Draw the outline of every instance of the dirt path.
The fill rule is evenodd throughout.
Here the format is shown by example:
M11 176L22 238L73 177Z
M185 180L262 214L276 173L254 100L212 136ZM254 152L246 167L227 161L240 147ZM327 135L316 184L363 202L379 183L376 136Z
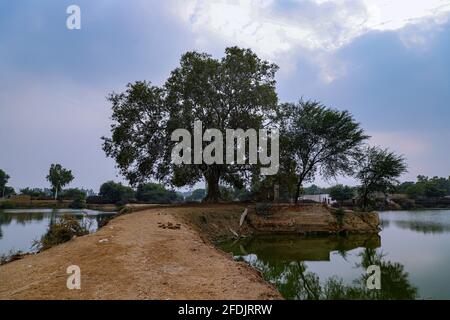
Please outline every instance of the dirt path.
M157 208L118 217L96 233L76 239L46 251L0 267L0 299L276 299L281 297L274 288L263 281L258 273L243 263L235 262L228 256L202 240L197 232L174 215L172 208ZM66 268L71 265L78 265L81 269L81 290L68 290L66 286L67 277ZM181 228L173 230L160 228L158 223L181 223Z

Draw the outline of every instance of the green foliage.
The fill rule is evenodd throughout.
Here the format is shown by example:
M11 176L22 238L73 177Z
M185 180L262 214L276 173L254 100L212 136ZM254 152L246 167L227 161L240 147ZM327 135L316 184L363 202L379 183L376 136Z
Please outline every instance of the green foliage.
M216 128L222 132L230 128L253 129L258 130L268 123L269 117L274 116L277 108L277 97L274 77L278 67L260 59L251 50L232 47L226 49L225 55L221 60L215 59L206 53L188 52L181 57L180 65L175 69L162 87L153 86L148 82L136 82L129 85L124 93L109 95L113 113L110 139L104 137L103 148L107 155L115 160L121 172L133 186L144 183L151 179L168 183L177 187L190 186L203 179L208 183L208 190L205 201L218 201L220 195L219 182L241 188L246 178L245 171L252 169L244 165L208 164L204 163L196 165L175 165L170 161L172 149L176 142L171 141L171 134L176 129L185 129L193 134L193 125L196 120L202 121L204 130L208 128ZM203 147L210 143L204 142Z
M311 185L311 186L303 188L302 190L302 194L307 195L313 195L324 194L328 193L328 189L326 188L322 188L314 184Z
M204 189L195 189L190 196L186 198L186 201L202 201L206 195L206 190Z
M86 192L87 191L76 188L69 188L71 189L66 189L61 192L60 197L64 199L72 199L72 200L80 198L86 198Z
M355 122L351 114L347 111L341 111L328 108L318 102L301 100L298 104L283 104L281 112L282 116L280 135L280 166L282 171L295 173L297 177L296 202L299 196L301 187L304 182L311 181L317 173L326 179L343 174L353 174L356 164L355 160L360 154L363 141L368 138L360 127L359 123Z
M47 192L44 190L39 188L35 188L25 187L27 188L20 189L20 194L25 195L27 195L34 198L46 197L47 196Z
M99 197L100 195L105 202L115 204L120 202L125 203L129 202L130 200L135 198L135 191L131 187L125 186L120 183L116 183L113 181L109 181L102 184L100 188Z
M149 203L169 203L178 202L182 200L180 196L176 192L172 190L167 190L163 185L154 183L150 183L146 184L142 184L138 186L136 194L136 200Z
M433 198L438 197L442 197L450 194L450 177L446 178L436 176L432 178L427 177L420 174L417 178L417 182L405 182L399 185L396 190L397 193L406 193L410 198L415 199L423 197Z
M69 206L73 209L82 209L86 208L87 204L86 203L86 196L84 193L75 194L73 200Z
M354 188L353 188L349 186L345 186L341 184L340 184L333 186L328 189L328 192L333 200L335 200L341 202L352 199L355 195Z
M252 193L246 188L235 188L234 191L234 198L240 201L250 201L251 199Z
M2 197L6 196L6 184L7 184L10 177L7 173L0 169L0 197Z
M81 236L85 235L89 233L89 229L86 225L80 224L78 220L70 215L65 215L59 218L58 218L56 222L50 224L49 228L46 234L42 236L40 240L35 243L34 245L39 251L46 250L54 246L71 240L75 236Z
M57 199L58 195L58 193L63 187L71 182L74 178L74 177L71 171L64 168L59 164L52 164L49 170L49 173L46 178L50 183L54 191L55 195L55 199Z
M404 269L402 264L385 260L382 254L373 249L367 248L360 254L361 262L356 264L355 267L362 270L361 275L355 280L353 284L345 284L343 280L335 276L321 280L317 274L307 270L307 265L301 261L293 261L290 263L281 262L274 259L258 259L250 264L261 270L265 279L276 286L286 299L313 300L397 300L412 300L418 298L418 290L410 282L409 275ZM365 272L369 265L376 265L380 267L381 275L381 290L371 290L367 288L367 280L369 275Z
M4 189L4 197L7 197L11 195L15 195L16 193L14 188L13 187L5 186Z
M360 167L356 177L360 182L359 191L360 202L363 209L367 210L373 199L374 194L377 192L385 194L394 190L398 182L397 178L402 174L407 171L406 163L404 158L386 149L382 149L378 147L367 147L363 156L359 159Z
M234 199L234 190L231 188L225 186L221 186L219 187L220 193L220 199L223 201L233 201Z

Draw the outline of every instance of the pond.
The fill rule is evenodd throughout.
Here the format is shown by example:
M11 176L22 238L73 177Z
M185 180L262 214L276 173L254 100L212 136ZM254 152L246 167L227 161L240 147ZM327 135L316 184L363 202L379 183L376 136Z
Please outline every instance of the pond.
M91 232L95 231L101 221L116 214L112 212L104 212L92 210L58 209L10 209L6 210L0 210L0 256L15 251L30 252L34 251L33 245L34 241L40 239L46 232L51 224L59 217L67 214L75 217L81 222L88 226Z
M324 236L320 237L284 236L258 236L235 242L219 244L225 251L232 252L236 260L243 260L262 271L264 278L275 284L283 296L288 299L450 299L450 210L424 210L420 211L388 211L379 213L383 231L376 235ZM366 268L371 265L379 265L381 272L381 290L369 290L366 285L367 279Z

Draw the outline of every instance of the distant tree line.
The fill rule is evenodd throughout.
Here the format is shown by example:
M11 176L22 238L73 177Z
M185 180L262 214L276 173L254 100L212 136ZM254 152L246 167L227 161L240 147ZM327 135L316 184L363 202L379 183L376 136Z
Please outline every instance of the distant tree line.
M396 193L407 194L410 198L415 199L423 197L430 198L442 197L446 196L450 196L450 175L448 178L438 177L437 176L430 178L426 176L419 175L416 182L410 181L404 182L399 185L396 189Z

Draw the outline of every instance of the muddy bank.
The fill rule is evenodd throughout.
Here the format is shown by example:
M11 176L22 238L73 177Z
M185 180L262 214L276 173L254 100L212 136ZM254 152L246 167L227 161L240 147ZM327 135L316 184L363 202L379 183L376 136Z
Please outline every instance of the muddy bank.
M271 207L268 212L258 213L254 205L247 206L241 205L215 206L193 208L187 211L183 210L183 214L179 213L179 217L198 231L204 237L213 241L218 241L235 237L235 232L240 235L249 236L257 234L271 234L275 233L308 235L323 234L375 234L380 231L379 227L380 221L377 213L361 213L350 211L341 211L332 209L319 204L307 204L303 205L280 205ZM248 214L242 226L239 225L241 215L246 207L248 210ZM176 207L173 212L178 212Z
M203 240L195 230L179 216L187 214L196 208L156 208L146 210L120 216L114 219L96 233L77 238L38 254L28 256L0 267L0 299L281 299L280 295L274 287L264 281L259 273L244 263L234 261L230 256L217 249L208 242ZM81 290L68 290L66 284L68 276L66 269L72 265L78 265L81 270ZM162 227L170 225L179 227L175 228ZM218 208L210 208L214 213Z

